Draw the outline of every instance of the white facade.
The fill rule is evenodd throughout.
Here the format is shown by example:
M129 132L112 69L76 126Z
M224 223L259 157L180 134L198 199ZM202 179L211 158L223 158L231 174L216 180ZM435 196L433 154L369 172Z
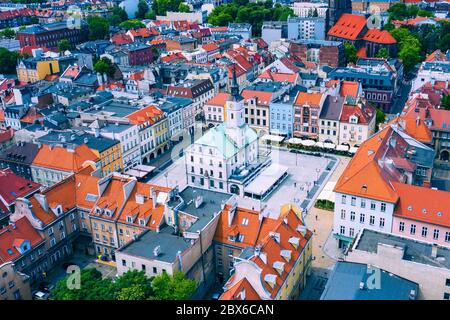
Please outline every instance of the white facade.
M308 17L313 15L315 11L316 9L317 11L318 17L326 17L327 12L328 8L328 4L327 3L323 3L301 2L295 2L291 7L294 12L295 15L299 17Z
M356 116L352 116L349 118L349 122L339 122L339 144L347 143L352 146L359 145L369 138L374 132L375 128L375 116L369 124L359 124Z
M367 198L339 193L336 193L334 213L333 234L344 236L350 238L355 238L358 233L364 228L387 233L391 233L392 224L395 205L394 203L384 202Z

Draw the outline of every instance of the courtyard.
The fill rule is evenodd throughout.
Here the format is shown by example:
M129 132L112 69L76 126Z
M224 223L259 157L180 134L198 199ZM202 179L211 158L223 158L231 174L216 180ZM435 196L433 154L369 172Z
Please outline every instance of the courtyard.
M309 210L320 191L327 182L339 160L335 157L322 154L319 156L292 152L286 149L261 146L261 153L269 151L272 163L288 168L288 176L267 196L263 200L259 200L244 196L238 196L238 205L250 209L259 210L264 213L273 218L278 218L280 207L287 203L294 203L305 210ZM187 185L187 181L185 171L186 166L184 156L175 160L172 164L150 180L149 183L164 186L173 187L178 186L181 191Z

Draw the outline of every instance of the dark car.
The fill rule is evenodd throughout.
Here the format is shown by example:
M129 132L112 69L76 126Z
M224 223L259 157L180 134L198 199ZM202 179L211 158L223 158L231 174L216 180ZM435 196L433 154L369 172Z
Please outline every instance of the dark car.
M47 293L54 288L54 285L48 282L44 281L39 284L39 290L45 293Z

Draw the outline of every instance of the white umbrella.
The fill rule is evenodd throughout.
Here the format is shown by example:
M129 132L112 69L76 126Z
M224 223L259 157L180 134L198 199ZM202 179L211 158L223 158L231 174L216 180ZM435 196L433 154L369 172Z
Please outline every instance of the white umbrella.
M328 149L335 149L336 147L336 145L332 143L324 143L324 147Z
M349 150L349 146L345 145L338 145L336 149L336 150L341 151L347 151Z
M313 146L317 143L315 141L311 140L303 140L302 143L302 145L307 146Z

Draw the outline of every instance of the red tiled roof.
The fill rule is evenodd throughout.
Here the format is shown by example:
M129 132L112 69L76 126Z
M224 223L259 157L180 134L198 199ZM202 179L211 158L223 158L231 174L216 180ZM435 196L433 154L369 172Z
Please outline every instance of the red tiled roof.
M401 218L409 219L446 227L450 229L450 192L421 187L412 185L394 182L393 185L400 198L394 212L394 216Z
M29 240L31 248L35 247L44 241L45 241L34 228L26 217L22 217L15 222L15 228L13 225L9 225L0 230L0 264L11 261L15 260L21 256L21 254L14 245L14 243L23 243L24 240Z
M348 123L351 116L356 116L358 119L358 124L366 124L370 123L375 116L375 110L370 106L354 105L350 105L344 104L340 118L340 121Z
M303 92L299 92L299 93L296 98L294 105L302 105L307 104L315 106L319 106L322 98L323 93L311 92L313 93Z
M12 128L8 128L4 131L0 131L0 143L8 141L12 139L14 135L14 129ZM0 120L1 122L1 118L0 116Z
M228 98L229 96L230 98L230 94L223 92L219 92L218 94L205 103L207 105L224 106Z
M130 114L131 115L125 116L134 124L142 124L146 122L153 124L157 122L163 118L164 114L162 110L153 105L148 106Z
M262 300L258 294L247 279L248 278L243 278L225 292L221 296L219 300Z
M219 46L214 43L206 43L208 44L203 44L202 47L205 51L209 52L219 50Z
M397 42L395 38L387 31L385 30L373 29L369 29L364 36L363 39L364 40L376 43L385 44L396 44Z
M33 161L33 165L48 168L69 172L77 172L81 170L85 161L90 161L97 162L99 159L84 143L73 150L69 150L66 148L57 146L51 147L49 145L43 144Z
M111 38L111 42L116 45L130 44L134 42L133 41L130 36L126 34L121 32L122 33L117 33L112 36Z
M282 82L296 83L296 82L298 78L298 74L290 73L273 72L268 69L259 76L258 78L263 79L269 79L273 81Z
M4 199L0 203L0 211L6 212L6 208L5 204L9 206L19 197L24 197L37 190L41 187L41 185L17 175L10 169L4 169L0 171L0 199Z
M334 26L328 31L328 35L331 36L342 38L350 40L356 40L362 37L361 33L366 25L366 18L363 16L347 13L343 13Z
M241 94L244 99L245 102L247 102L252 98L256 98L257 100L256 102L258 106L259 105L268 106L270 103L272 99L273 93L271 92L260 91L252 90L243 90Z

